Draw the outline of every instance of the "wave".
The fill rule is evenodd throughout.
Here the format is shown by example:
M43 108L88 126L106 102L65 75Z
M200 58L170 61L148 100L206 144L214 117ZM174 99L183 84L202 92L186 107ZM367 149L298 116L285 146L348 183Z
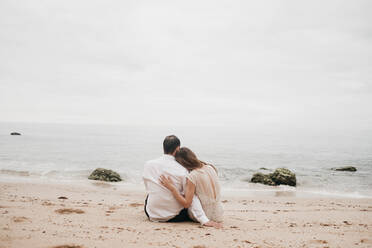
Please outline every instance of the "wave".
M7 169L1 169L0 172L0 174L7 175L18 176L27 177L31 175L30 172L26 171L9 170Z
M219 167L219 174L223 190L228 192L232 191L250 193L254 195L268 194L276 196L316 197L336 197L359 198L372 198L372 189L368 187L346 187L345 185L334 182L329 178L317 178L312 175L308 176L304 176L299 175L297 188L283 185L277 186L270 186L259 184L250 183L250 178L252 174L261 169L237 168L233 168ZM4 179L7 178L43 178L55 181L62 180L75 181L86 180L90 174L94 169L70 170L48 170L42 171L14 170L5 168L0 170L0 177ZM130 183L134 185L142 185L141 170L131 170L122 167L121 169L114 169L122 178L124 183Z
M360 199L365 198L372 198L372 192L363 192L363 193L358 191L348 192L344 192L332 190L316 189L302 189L304 188L296 190L298 191L298 192L306 195L310 194L311 195L327 197L346 198L356 198Z
M13 170L9 169L0 169L0 176L7 177L5 176L18 177L41 178L48 178L58 180L58 179L67 180L82 180L87 179L94 169L76 170L58 170L36 171ZM120 175L123 181L136 183L134 182L138 182L137 177L130 176L126 173L121 172L117 171Z

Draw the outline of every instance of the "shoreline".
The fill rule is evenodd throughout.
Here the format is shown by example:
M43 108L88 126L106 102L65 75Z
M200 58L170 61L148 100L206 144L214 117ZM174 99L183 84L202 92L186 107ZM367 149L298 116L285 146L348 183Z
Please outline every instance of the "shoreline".
M0 202L0 222L2 226L0 232L0 247L44 247L54 248L61 245L74 245L81 248L96 247L200 247L254 247L258 248L283 247L372 247L372 199L332 198L304 198L285 195L279 196L265 196L223 195L222 200L225 211L223 229L206 228L192 222L176 223L160 223L148 222L143 210L145 191L140 192L134 188L97 181L84 185L62 183L6 182L0 180L1 197Z
M236 196L241 197L245 196L254 197L281 197L312 198L316 198L365 199L372 199L372 195L364 195L357 192L338 192L327 190L316 189L300 187L293 187L284 185L276 186L270 186L259 184L247 183L245 187L228 187L222 184L222 194L226 196ZM86 179L74 179L60 178L44 177L22 176L4 174L0 174L0 183L27 183L63 185L67 183L72 185L86 187L90 187L96 183L100 183L127 189L140 193L145 191L145 188L142 182L137 184L130 182L103 182Z

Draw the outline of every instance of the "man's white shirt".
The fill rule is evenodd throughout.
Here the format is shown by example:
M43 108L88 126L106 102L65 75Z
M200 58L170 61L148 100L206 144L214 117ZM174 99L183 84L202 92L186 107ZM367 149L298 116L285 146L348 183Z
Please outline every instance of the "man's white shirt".
M188 171L176 161L174 157L170 155L162 155L160 158L146 162L144 167L143 178L148 197L146 210L151 221L167 221L178 215L183 208L183 206L177 201L169 190L160 183L159 179L161 175L169 176L172 180L175 186L180 193L183 194L186 187L186 176L188 175ZM194 195L193 201L189 209L194 217L202 224L204 224L209 221L204 212L198 198Z

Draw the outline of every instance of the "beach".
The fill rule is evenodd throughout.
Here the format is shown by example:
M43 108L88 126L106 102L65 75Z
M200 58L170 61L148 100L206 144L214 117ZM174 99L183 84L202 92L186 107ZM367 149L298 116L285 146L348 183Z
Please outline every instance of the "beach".
M300 248L304 247L335 248L372 247L372 1L226 1L90 1L0 0L0 221L0 248L114 248L118 247L181 248ZM183 206L190 206L193 195L198 195L205 213L212 220L220 220L222 204L224 211L223 227L216 229L193 222L171 223L150 222L144 211L145 199L149 199L149 214L153 219L186 218ZM180 204L173 212L173 204L162 190L157 200L145 193L159 190L159 183L170 190ZM161 176L170 177L181 195ZM205 219L198 208L194 213L203 224Z
M23 181L1 180L0 185L1 196L0 201L0 248L21 247L127 247L189 247L193 248L214 247L372 247L372 198L354 198L300 197L278 192L270 196L257 194L248 196L243 193L225 193L222 200L225 212L223 229L218 229L203 227L196 223L187 222L181 223L156 223L148 221L143 211L145 194L144 189L95 181L89 181L82 183L70 183L35 180Z

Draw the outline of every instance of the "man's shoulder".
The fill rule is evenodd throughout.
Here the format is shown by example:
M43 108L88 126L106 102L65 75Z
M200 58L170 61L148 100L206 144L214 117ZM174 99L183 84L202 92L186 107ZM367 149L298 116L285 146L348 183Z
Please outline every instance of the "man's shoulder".
M159 160L159 158L155 159L153 159L146 162L145 162L143 170L143 178L148 178L150 179L158 176L160 167L161 167Z
M183 174L186 175L188 174L188 170L180 164L175 160L173 161L171 161L173 162L169 164L169 166L171 170L179 173L183 175Z
M157 157L159 158L152 159L145 162L145 166L146 165L161 164L162 157Z
M170 170L175 171L179 173L183 173L187 174L188 172L186 168L185 168L175 160L171 160L166 158L163 156L162 156L155 159L150 160L145 163L145 167L156 167L161 168L165 170Z

